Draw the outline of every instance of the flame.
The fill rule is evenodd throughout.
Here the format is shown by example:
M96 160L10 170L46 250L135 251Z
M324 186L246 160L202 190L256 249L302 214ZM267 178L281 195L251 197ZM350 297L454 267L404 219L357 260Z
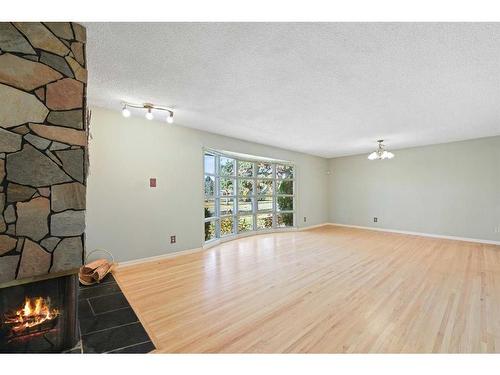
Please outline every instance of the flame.
M11 329L16 333L24 330L28 328L34 327L46 321L56 318L59 314L58 309L52 308L50 306L50 298L36 297L32 299L27 297L25 299L24 306L11 314L12 315L6 317L5 323L12 325Z

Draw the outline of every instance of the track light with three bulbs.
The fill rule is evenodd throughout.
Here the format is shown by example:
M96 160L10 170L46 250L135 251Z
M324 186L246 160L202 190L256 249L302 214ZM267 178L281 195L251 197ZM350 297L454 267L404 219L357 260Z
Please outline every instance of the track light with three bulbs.
M142 109L146 111L145 115L146 119L150 120L154 120L154 115L153 111L160 111L167 112L166 121L168 123L173 123L173 119L174 113L172 109L162 106L154 105L150 103L138 104L123 102L122 105L122 115L127 118L131 116L131 112L128 108L133 108Z

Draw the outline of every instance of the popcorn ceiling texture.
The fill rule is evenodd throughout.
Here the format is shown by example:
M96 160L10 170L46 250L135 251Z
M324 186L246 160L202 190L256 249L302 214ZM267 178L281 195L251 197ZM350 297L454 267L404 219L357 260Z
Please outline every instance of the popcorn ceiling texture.
M120 100L142 103L146 101L175 107L175 126L186 126L213 133L328 158L374 151L377 139L385 139L390 150L490 136L500 135L500 42L500 23L265 23L87 23L90 80L88 96L90 104L120 111ZM165 118L157 115L158 120L165 123Z
M86 99L87 74L85 54L86 30L80 24L66 22L54 23L23 22L19 23L0 23L0 283L23 278L74 269L82 264L84 253L87 142Z

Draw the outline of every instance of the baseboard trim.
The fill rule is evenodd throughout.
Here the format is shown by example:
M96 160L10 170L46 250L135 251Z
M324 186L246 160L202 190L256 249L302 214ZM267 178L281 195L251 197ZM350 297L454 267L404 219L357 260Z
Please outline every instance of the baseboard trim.
M331 225L331 223L323 223L321 224L313 225L304 227L296 228L300 231L304 231L318 228Z
M176 257L178 256L190 254L205 250L207 249L199 248L177 251L169 253L156 256L149 257L132 260L129 261L119 262L116 267L119 268L125 268L130 266L162 260Z
M434 238L446 239L467 242L495 245L500 245L500 241L487 240L461 237L409 231L381 228L344 224L335 223L324 223L305 227L298 227L287 230L280 230L282 232L305 231L326 226L335 226L386 232L411 235ZM155 256L117 263L117 268L124 268L140 264L159 261L206 250L229 241L218 241L211 244L198 248L178 251L156 256ZM280 231L270 231L266 233L260 233L250 234L247 236L243 236L236 238L232 238L231 240L248 237L248 236L271 233L276 233Z
M426 237L445 239L467 242L495 245L500 245L500 241L486 240L480 239L451 236L427 233L398 230L393 229L381 228L362 226L343 224L337 223L328 223L327 225L353 228L369 230L385 232L404 234Z
M124 268L140 264L158 261L175 257L194 253L206 250L230 241L252 236L272 233L289 232L300 231L304 231L325 226L332 225L331 223L324 223L305 227L301 227L285 228L276 230L253 233L244 234L244 235L235 236L212 242L203 246L199 248L177 251L161 255L137 259L123 262L119 262L116 267L119 268Z

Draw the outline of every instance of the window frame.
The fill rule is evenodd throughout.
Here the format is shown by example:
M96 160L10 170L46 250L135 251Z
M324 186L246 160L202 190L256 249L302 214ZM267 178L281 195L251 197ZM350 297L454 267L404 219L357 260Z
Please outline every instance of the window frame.
M220 218L219 189L219 185L217 172L219 167L218 162L219 159L216 154L204 150L203 155L203 182L203 207L205 210L205 201L209 199L214 199L214 204L215 212L213 216L206 218L203 212L204 226L204 243L208 243L218 240L217 234L219 231L218 225L220 225ZM210 176L214 178L214 192L213 196L207 196L205 193L205 176ZM214 156L214 173L207 173L205 169L205 154L209 154ZM213 239L206 240L205 226L207 222L211 222L215 222L215 234Z
M296 227L297 213L297 168L295 164L291 162L278 160L251 159L229 154L211 149L203 148L202 154L203 168L203 200L205 208L205 200L214 198L215 212L213 217L205 218L203 213L204 223L208 222L215 221L215 235L213 239L203 241L205 245L228 238L232 238L272 231L281 231ZM220 188L220 184L221 178L227 178L232 179L234 183L232 195L221 195ZM221 174L221 169L220 158L233 159L233 175L228 176ZM277 177L277 165L285 165L293 167L293 174L292 178L286 178L282 179ZM272 214L272 227L259 229L257 223L258 216L264 214ZM232 198L234 203L232 214L221 215L221 199ZM272 181L272 194L258 194L258 180ZM293 194L279 194L277 190L279 181L292 181ZM205 195L205 176L210 176L214 178L215 184L214 196L209 196ZM292 210L284 210L282 211L278 209L278 197L292 197ZM258 163L264 163L271 164L272 172L270 177L258 177ZM221 235L221 221L231 216L233 220L232 233ZM239 187L241 180L252 180L252 189L251 194L241 196ZM292 226L278 226L278 215L287 213L292 214L293 218ZM240 217L252 216L252 227L248 230L239 232L239 225ZM239 176L239 167L240 163L252 163L252 176ZM261 197L271 197L271 210L258 210L258 199ZM214 173L207 173L205 170L205 155L208 154L214 156ZM251 211L239 212L239 200L250 199Z

